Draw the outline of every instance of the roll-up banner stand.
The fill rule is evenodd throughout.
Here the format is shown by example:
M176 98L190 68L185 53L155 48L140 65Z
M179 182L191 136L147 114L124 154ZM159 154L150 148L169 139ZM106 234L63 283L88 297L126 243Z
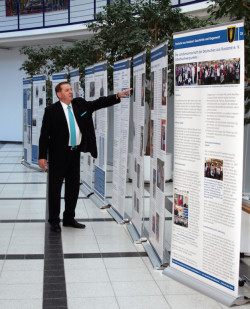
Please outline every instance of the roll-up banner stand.
M58 73L52 74L52 87L53 99L53 103L57 102L59 100L57 96L56 95L55 90L55 86L61 82L67 82L67 73L65 72L61 73Z
M93 159L90 153L82 153L82 158L83 172L81 172L81 180L83 184L81 188L85 195L89 196L89 194L93 193L93 187L92 183L93 179ZM93 101L95 97L95 89L94 70L94 66L90 66L85 68L85 100L88 101ZM93 120L95 119L95 115L93 115Z
M235 304L242 304L250 300L238 294L240 243L242 194L243 142L244 114L244 25L242 21L174 34L175 96L175 134L174 161L174 195L171 254L171 261L170 266L164 270L165 274L207 295L228 306Z
M45 107L46 107L46 76L44 75L33 76L33 93L32 114L32 164L38 168L38 148L40 132L41 129L43 116Z
M31 164L31 155L32 135L32 108L31 110L32 104L32 80L33 79L29 78L27 79L23 79L23 136L24 156L24 161L22 161L26 164Z
M94 113L94 122L96 137L98 156L95 160L94 167L94 196L90 197L95 200L97 206L103 208L105 203L108 204L105 198L106 196L106 184L107 162L107 129L108 131L107 120L108 116L106 107L103 109L99 110ZM95 94L95 100L102 96L107 96L107 61L101 62L94 65L94 72Z
M114 136L113 159L112 202L112 209L108 210L111 215L116 219L116 221L120 222L124 219L124 215L126 199L126 191L127 171L128 149L129 127L130 101L130 96L125 98L121 98L121 103L114 106ZM130 88L130 81L131 61L131 57L114 63L114 79L114 93L122 92L122 90Z
M171 175L171 163L172 159L171 154L167 153L166 143L167 131L167 82L168 60L168 41L154 48L151 52L151 74L150 78L151 88L151 108L150 131L150 198L149 221L149 240L162 264L163 260L163 249L165 217L165 198L166 194L165 185L167 173Z
M133 143L132 168L133 169L132 174L133 185L132 188L132 215L131 226L128 226L128 230L130 231L131 235L135 241L141 237L142 231L142 221L144 210L144 139L145 111L145 94L146 72L146 52L142 52L133 58L133 91L134 95L133 112ZM136 233L132 232L135 228Z

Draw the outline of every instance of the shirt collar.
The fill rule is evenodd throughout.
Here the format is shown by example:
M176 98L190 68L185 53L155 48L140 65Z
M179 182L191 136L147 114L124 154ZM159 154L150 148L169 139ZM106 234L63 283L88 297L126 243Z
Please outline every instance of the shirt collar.
M60 102L64 110L68 110L68 106L70 106L72 110L72 105L71 103L68 105L64 103L61 101Z

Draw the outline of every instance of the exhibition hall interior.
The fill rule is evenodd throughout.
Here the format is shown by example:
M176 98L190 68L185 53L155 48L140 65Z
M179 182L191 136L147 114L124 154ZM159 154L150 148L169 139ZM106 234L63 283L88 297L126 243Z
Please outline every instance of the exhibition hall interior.
M250 102L249 97L250 7L246 0L237 0L229 3L225 0L41 0L33 1L0 0L0 81L2 94L0 120L0 309L178 309L203 309L250 308ZM60 205L60 213L58 219L55 214L57 200Z

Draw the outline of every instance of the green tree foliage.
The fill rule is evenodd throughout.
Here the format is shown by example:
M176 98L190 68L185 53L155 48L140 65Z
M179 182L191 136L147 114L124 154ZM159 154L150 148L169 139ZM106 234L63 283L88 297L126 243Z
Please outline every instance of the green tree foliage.
M250 55L250 5L249 0L213 0L213 4L210 5L208 12L210 15L210 20L215 23L221 22L222 18L228 18L232 21L240 20L244 20L245 44L245 116L245 124L250 124L250 118L249 114L250 110L250 61L249 63Z

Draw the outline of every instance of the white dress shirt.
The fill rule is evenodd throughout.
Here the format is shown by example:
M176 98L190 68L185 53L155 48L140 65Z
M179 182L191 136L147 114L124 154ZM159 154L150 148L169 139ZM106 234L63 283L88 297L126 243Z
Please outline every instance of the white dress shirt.
M80 145L82 137L82 133L80 131L79 127L75 118L74 112L72 106L72 105L70 102L71 111L73 115L75 123L76 137L76 145ZM61 104L63 108L67 122L70 135L69 138L68 146L71 146L71 137L70 126L68 112L68 105L60 101Z

